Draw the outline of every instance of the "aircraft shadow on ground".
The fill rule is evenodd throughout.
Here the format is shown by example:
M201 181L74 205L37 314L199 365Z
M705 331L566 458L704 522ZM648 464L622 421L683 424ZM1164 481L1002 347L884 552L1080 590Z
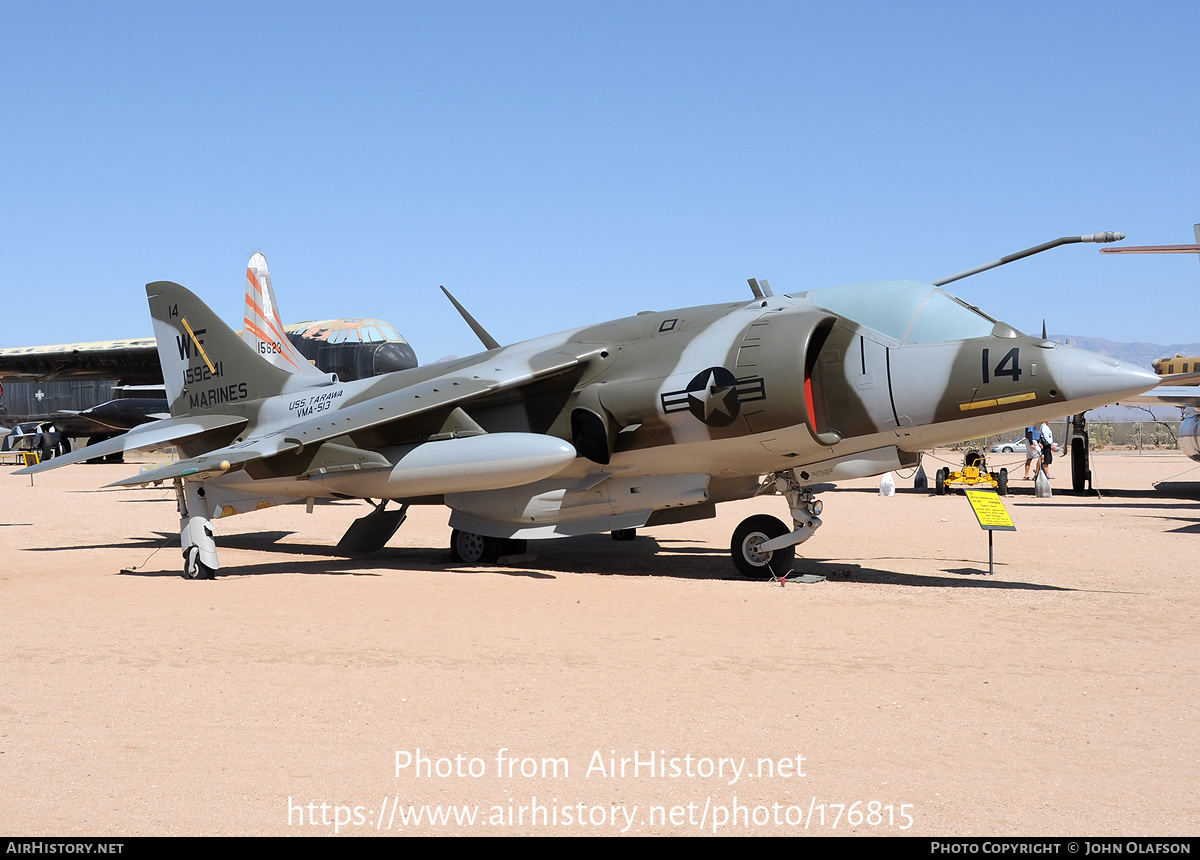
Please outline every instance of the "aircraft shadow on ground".
M1158 517L1170 521L1175 521L1187 523L1188 524L1167 530L1168 533L1177 534L1200 534L1200 517L1189 517L1174 516L1170 517Z
M968 559L949 559L925 558L924 560L943 563L950 561L957 561L981 565L977 567L943 568L942 572L953 576L905 573L833 560L797 559L795 574L813 573L827 576L832 583L841 581L914 587L981 588L995 588L1015 590L1054 591L1077 591L1065 587L1003 579L988 574L986 564ZM921 560L916 557L891 557L895 560ZM873 561L886 561L891 559L876 559ZM997 567L1004 566L998 562Z
M1098 488L1099 494L1103 498L1153 499L1170 498L1191 501L1200 501L1200 483L1194 482L1161 482L1152 488L1138 489L1107 489L1102 487ZM1094 494L1090 494L1094 499Z
M1183 507L1179 503L1141 504L1116 504L1111 503L1103 505L1105 509L1122 509L1136 512L1143 511L1142 518L1165 520L1169 522L1185 522L1189 525L1164 529L1164 533L1185 534L1200 534L1200 517L1177 516L1178 514L1192 512L1200 513L1200 506ZM1090 507L1093 502L1056 502L1043 500L1028 507ZM1155 513L1155 511L1169 512L1170 515L1163 513Z
M217 576L288 574L384 576L393 570L444 572L483 572L526 577L554 579L552 574L512 567L467 567L451 561L448 550L387 547L379 552L366 554L346 553L333 546L282 542L296 532L288 531L268 531L222 536L221 549L254 551L289 556L308 556L307 560L290 560L224 567ZM150 554L142 562L119 571L121 575L148 577L179 576L181 564L175 567L179 549L179 534L156 532L154 537L149 536L104 544L27 548L30 552L67 552L103 549L130 549ZM163 558L168 559L167 568L163 570ZM160 550L167 555L158 558Z
M119 504L139 504L148 503L162 505L174 505L174 498L125 498L119 500Z
M640 538L618 547L606 536L572 539L576 546L554 553L539 554L536 564L538 569L562 572L596 572L598 556L606 561L601 575L631 575L742 582L750 586L770 582L769 577L754 581L737 574L727 552L671 541ZM851 582L915 587L994 588L1064 591L1073 590L1054 586L999 579L987 576L987 567L950 569L944 572L957 576L939 576L903 573L834 560L796 557L788 584L802 587L809 584L796 581L799 577L810 574L825 577L825 582L834 583ZM959 561L975 563L968 559L925 559L933 562Z
M937 494L933 488L919 490L909 487L903 487L897 486L895 492L897 496L911 496L937 498ZM838 493L850 493L874 495L879 495L879 487L848 487L834 490ZM1008 497L1017 497L1024 496L1033 498L1035 494L1031 483L1027 486L1014 487L1010 485L1008 492ZM959 496L963 497L962 488L957 486L946 489L945 497ZM991 489L989 486L983 489Z
M534 559L507 565L471 565L452 561L446 549L423 547L388 547L371 554L348 554L333 546L284 542L294 531L266 531L223 536L221 549L262 552L294 558L223 567L217 577L292 574L382 576L395 571L458 575L484 574L552 580L563 574L580 573L608 576L651 576L681 579L740 582L750 586L766 583L770 579L754 580L738 575L727 552L682 541L641 536L632 541L615 541L603 534L530 544ZM797 557L788 584L805 585L794 580L811 573L831 583L851 582L912 587L985 588L1066 591L1075 589L989 577L985 565L977 560L898 556L867 561L925 561L940 564L959 562L965 566L942 569L946 576L907 573L840 560ZM147 554L143 560L120 571L120 575L148 577L178 576L178 534L160 532L122 542L80 546L27 548L31 552L69 552L103 549L127 549Z
M1078 499L1080 504L1093 503L1098 499L1156 499L1169 498L1200 502L1200 482L1162 482L1152 488L1140 489L1108 489L1101 487L1096 491L1078 493L1062 487L1052 487L1054 494L1052 498ZM1032 482L1022 482L1016 485L1009 485L1007 498L1026 499L1037 498ZM878 495L878 487L847 487L832 489L833 492ZM910 487L896 487L896 494L903 496L937 496L933 490L917 490ZM948 488L947 496L962 496L961 487ZM1039 500L1039 504L1052 504L1044 500Z
M26 552L70 552L103 549L119 549L123 548L149 551L173 546L178 550L180 537L178 532L171 533L158 531L150 535L132 538L124 542L109 542L89 545L75 544L68 546L46 547L25 547ZM289 531L258 532L250 535L235 535L223 536L222 545L236 548L257 549L266 549L263 544L273 544L294 533ZM254 538L253 545L239 546L239 538ZM285 544L271 547L278 550L285 550L289 545Z

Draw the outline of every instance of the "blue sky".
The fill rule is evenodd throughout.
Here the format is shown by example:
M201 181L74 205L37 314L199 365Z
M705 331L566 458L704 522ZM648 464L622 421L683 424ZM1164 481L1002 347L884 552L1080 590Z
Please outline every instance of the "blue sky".
M0 7L0 280L5 297L0 346L148 335L144 283L167 278L189 286L235 326L240 322L244 266L252 251L265 252L286 319L366 315L388 318L409 337L422 360L477 351L477 342L436 288L445 283L503 343L651 309L749 298L745 277L768 278L777 292L888 278L934 279L1059 236L1120 229L1136 244L1189 242L1200 215L1194 4L760 3L462 3L368 4L5 4ZM1132 341L1200 341L1200 264L1194 256L1101 256L1088 245L1064 248L958 283L953 290L1015 326Z

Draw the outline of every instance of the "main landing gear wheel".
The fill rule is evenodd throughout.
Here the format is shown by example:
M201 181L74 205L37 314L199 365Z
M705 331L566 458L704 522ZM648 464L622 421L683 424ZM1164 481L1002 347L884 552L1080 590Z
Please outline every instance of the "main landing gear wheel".
M502 553L505 543L502 539L494 538L473 533L466 532L455 529L452 533L450 547L451 556L456 561L472 564L493 564Z
M1071 464L1072 488L1074 492L1081 493L1085 491L1089 478L1087 440L1081 437L1076 437L1071 440Z
M200 560L200 549L196 546L191 546L184 552L184 561L183 578L191 580L206 580L215 578L215 571Z
M1008 472L1007 468L1001 468L997 476L997 491L999 496L1007 496L1008 492Z
M759 550L761 544L791 532L782 521L769 515L756 515L746 519L738 526L733 535L731 550L734 563L741 575L749 578L768 579L772 576L782 576L791 570L795 555L795 547L791 546L771 552Z

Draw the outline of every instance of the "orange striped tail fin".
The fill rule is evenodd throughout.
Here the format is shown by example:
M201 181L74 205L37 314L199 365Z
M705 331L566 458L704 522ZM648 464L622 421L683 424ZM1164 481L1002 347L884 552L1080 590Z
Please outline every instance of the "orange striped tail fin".
M275 366L294 374L324 379L328 377L309 362L289 340L280 317L265 257L260 253L254 253L247 266L243 340L259 355Z

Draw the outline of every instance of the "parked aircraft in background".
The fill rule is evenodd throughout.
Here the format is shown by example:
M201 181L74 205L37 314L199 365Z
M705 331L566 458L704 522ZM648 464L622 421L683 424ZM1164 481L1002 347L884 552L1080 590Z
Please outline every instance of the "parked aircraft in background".
M715 503L775 492L787 498L793 525L762 514L743 520L732 536L734 565L747 576L787 572L796 547L822 525L815 485L913 466L924 448L1020 428L1117 400L1153 386L1152 372L1017 331L935 285L1062 243L1114 240L1119 233L1062 239L933 284L899 281L832 287L776 297L767 284L751 280L753 300L641 314L503 347L474 324L488 351L472 357L346 383L285 369L259 355L186 288L167 281L146 285L171 416L96 445L96 454L175 445L182 459L118 481L112 487L173 481L179 506L185 577L210 578L219 567L211 520L287 501L333 497L379 500L375 511L352 525L340 546L356 549L381 548L401 525L408 504L443 503L451 509L451 553L468 562L490 561L525 539L614 531L713 517ZM37 472L85 459L77 452L20 471Z
M0 350L0 423L13 428L3 441L3 451L22 446L38 451L43 459L70 451L72 437L100 441L158 417L167 417L167 403L155 340L138 339ZM264 255L254 254L247 267L243 337L258 354L295 372L321 378L333 373L345 382L418 366L415 353L403 337L388 323L375 319L339 319L282 325Z
M1154 363L1155 370L1162 378L1156 388L1139 396L1124 398L1122 402L1142 404L1170 405L1186 407L1186 412L1178 430L1178 447L1195 460L1200 460L1200 417L1197 413L1200 401L1200 357L1177 356L1173 358L1164 358ZM1134 246L1101 249L1102 253L1134 253L1171 254L1188 253L1200 255L1200 224L1195 224L1193 228L1197 245L1168 245Z

